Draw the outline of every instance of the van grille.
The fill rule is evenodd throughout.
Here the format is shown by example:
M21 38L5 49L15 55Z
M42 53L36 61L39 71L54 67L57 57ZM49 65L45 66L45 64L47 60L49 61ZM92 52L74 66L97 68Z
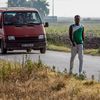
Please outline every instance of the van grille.
M38 42L38 37L16 37L15 40L16 42L23 43L27 43L34 42Z
M43 40L39 40L38 37L15 37L15 40L7 40L8 43L13 43L11 42L16 43L31 43L45 41Z

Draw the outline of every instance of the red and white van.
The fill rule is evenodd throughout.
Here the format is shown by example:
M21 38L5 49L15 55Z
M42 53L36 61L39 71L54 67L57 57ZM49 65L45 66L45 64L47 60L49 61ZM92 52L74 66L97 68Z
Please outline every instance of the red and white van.
M0 37L1 49L1 53L3 54L7 53L8 50L27 50L28 53L31 49L38 50L40 50L41 53L45 53L46 51L46 33L44 27L48 27L48 23L43 24L43 23L40 17L39 13L36 9L32 8L16 7L10 7L6 8L0 8Z

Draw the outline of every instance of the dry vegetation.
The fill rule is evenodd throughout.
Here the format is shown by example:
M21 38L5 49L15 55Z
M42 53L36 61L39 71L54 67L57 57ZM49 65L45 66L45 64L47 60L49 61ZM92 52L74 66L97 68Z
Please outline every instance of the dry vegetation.
M69 76L66 72L66 71L62 73L53 71L55 70L53 69L55 68L51 69L47 66L42 64L40 57L38 62L33 64L31 60L27 59L23 60L22 64L14 63L10 63L6 61L0 61L0 100L100 100L100 84L96 82L92 81L80 80L81 79L77 77Z

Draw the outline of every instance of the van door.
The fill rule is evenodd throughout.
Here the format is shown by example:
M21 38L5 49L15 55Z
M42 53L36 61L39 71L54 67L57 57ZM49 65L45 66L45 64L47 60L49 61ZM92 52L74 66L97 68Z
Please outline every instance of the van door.
M1 18L2 14L0 11L0 35L1 35L2 23L2 16Z
M3 36L3 31L2 26L3 28L2 23L2 13L0 11L0 42L1 40ZM2 43L0 43L0 44L1 44Z

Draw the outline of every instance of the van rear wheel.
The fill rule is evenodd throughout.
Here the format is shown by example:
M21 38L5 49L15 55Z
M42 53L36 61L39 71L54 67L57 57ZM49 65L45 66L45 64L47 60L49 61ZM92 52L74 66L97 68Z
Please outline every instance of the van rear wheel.
M1 41L1 54L6 54L7 53L7 49L5 48L4 47L4 43L5 42Z
M40 53L42 54L46 53L46 48L40 48Z

